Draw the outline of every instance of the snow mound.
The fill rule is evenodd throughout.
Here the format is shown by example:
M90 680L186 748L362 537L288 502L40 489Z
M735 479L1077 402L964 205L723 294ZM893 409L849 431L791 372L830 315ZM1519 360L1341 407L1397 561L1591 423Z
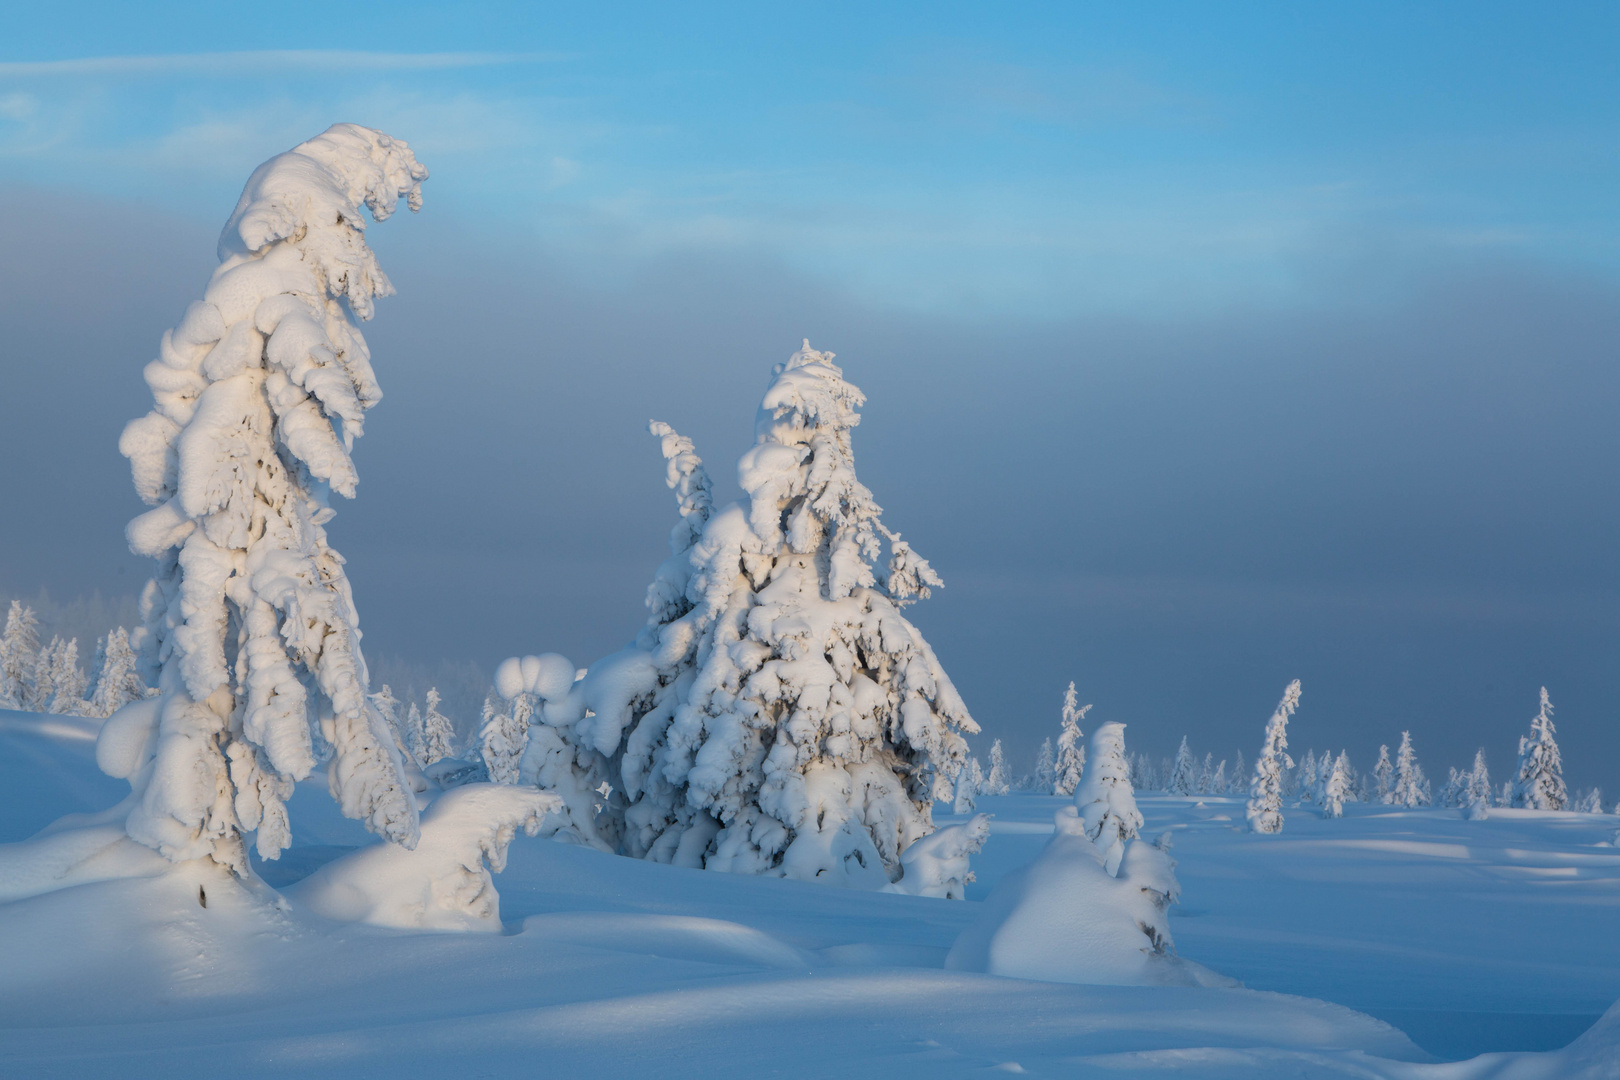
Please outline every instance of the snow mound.
M1174 881L1166 853L1137 839L1126 846L1118 878L1107 872L1104 853L1086 837L1083 819L1071 805L1057 812L1054 838L1032 863L1004 877L984 903L982 915L958 937L945 962L946 969L1079 984L1170 986L1232 986L1236 983L1172 954L1164 916L1165 890Z
M18 843L0 845L0 904L83 884L117 878L155 876L171 865L154 851L129 839L121 822L52 833Z
M990 814L978 814L965 823L940 829L915 842L902 853L903 877L882 891L949 899L965 899L965 885L975 879L969 868L970 856L980 851L990 834Z
M814 966L809 955L772 935L732 921L682 915L605 912L563 912L532 916L523 921L523 934L534 934L548 940L640 955L730 965L805 970Z
M289 896L313 912L333 920L402 928L459 931L500 931L499 900L491 875L504 869L507 848L519 826L530 836L537 834L543 815L563 808L558 796L531 788L479 783L456 788L438 797L422 817L421 840L413 851L388 843L368 847L328 864L287 891Z

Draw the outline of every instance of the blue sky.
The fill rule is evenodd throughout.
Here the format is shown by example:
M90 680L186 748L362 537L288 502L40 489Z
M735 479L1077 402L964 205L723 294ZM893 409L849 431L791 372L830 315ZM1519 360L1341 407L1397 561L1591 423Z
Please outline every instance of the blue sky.
M1025 761L1051 727L1068 680L1146 750L1252 751L1286 681L1304 680L1297 745L1346 747L1360 766L1410 728L1433 775L1484 746L1502 771L1545 683L1557 705L1572 779L1620 787L1620 272L1620 9L1611 4L1011 5L278 5L56 5L7 11L0 71L0 590L132 593L148 568L123 550L122 525L139 510L115 436L150 403L139 371L207 279L218 230L257 163L344 119L408 139L432 172L421 217L396 216L370 233L400 293L366 329L387 397L367 422L358 499L341 507L331 535L348 559L371 655L493 664L509 654L557 650L584 664L633 636L673 512L645 420L663 418L693 437L725 489L769 370L805 338L832 351L870 398L856 444L862 478L948 586L914 613L982 724Z
M621 274L624 260L693 248L759 252L883 303L925 311L1059 317L1084 312L1338 303L1343 275L1376 258L1415 273L1436 260L1498 257L1569 263L1611 275L1620 269L1614 191L1620 143L1613 70L1620 15L1612 5L946 5L881 6L447 5L327 6L295 3L275 7L102 4L11 13L0 76L0 178L152 201L205 219L270 147L289 145L341 115L408 138L434 171L434 212L464 228L537 239L573 256L582 273Z

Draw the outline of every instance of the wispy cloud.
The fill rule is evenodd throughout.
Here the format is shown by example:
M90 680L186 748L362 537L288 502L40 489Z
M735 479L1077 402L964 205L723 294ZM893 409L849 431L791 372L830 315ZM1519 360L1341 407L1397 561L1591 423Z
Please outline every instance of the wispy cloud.
M0 79L9 79L107 76L145 78L184 75L211 75L278 72L293 69L339 69L353 71L441 70L564 62L570 54L542 52L505 53L483 52L401 53L329 50L262 50L256 51L81 58L50 61L0 62Z

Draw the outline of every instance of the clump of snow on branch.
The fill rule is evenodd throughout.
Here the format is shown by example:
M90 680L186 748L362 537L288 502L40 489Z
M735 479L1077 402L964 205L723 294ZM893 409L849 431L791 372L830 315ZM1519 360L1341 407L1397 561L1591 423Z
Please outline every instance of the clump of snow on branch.
M219 241L220 264L201 299L161 341L160 356L144 372L157 407L128 425L120 441L139 494L153 509L129 523L131 549L159 562L143 597L143 656L161 691L150 760L130 778L138 796L126 824L130 835L177 861L206 856L239 872L247 869L241 834L256 831L259 854L274 859L291 841L284 800L329 753L329 787L345 813L391 841L411 846L418 836L417 809L393 733L370 702L357 615L341 557L327 542L328 491L352 498L358 479L351 453L367 412L382 397L357 320L369 319L376 298L393 292L365 240L363 207L378 221L390 216L402 196L416 210L426 172L404 143L365 127L342 123L256 169Z
M1293 769L1294 763L1287 753L1286 724L1298 706L1301 690L1300 681L1296 679L1288 685L1276 710L1268 722L1264 742L1257 760L1246 809L1246 817L1251 831L1268 834L1279 832L1283 824L1282 808L1284 770Z
M485 784L459 786L438 796L421 818L419 843L412 850L388 842L367 847L328 864L289 890L289 895L315 913L334 920L410 929L500 931L499 898L491 875L504 869L507 849L518 829L536 836L545 816L562 808L556 795L530 788Z

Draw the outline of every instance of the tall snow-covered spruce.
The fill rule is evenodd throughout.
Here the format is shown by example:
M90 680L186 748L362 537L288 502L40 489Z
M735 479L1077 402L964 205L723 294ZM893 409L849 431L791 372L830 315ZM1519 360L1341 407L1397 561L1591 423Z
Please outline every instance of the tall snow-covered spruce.
M581 718L562 724L569 739L605 756L625 805L622 849L629 855L678 864L876 889L902 877L902 852L932 831L931 805L941 783L955 775L968 756L964 735L979 731L933 651L901 610L942 583L931 567L883 523L873 495L856 478L850 437L864 399L827 353L805 346L777 368L756 417L756 443L738 462L742 502L716 509L707 475L689 440L656 423L681 516L671 535L672 552L647 593L651 616L634 647L594 664L580 682Z
M1512 806L1536 810L1564 810L1570 802L1561 769L1561 753L1556 742L1551 705L1547 690L1544 686L1540 691L1540 708L1537 716L1532 719L1530 734L1520 739L1519 757L1510 800Z
M1289 684L1267 726L1264 742L1257 760L1246 807L1246 817L1251 831L1269 835L1281 831L1283 823L1281 810L1283 795L1283 772L1294 767L1294 763L1287 753L1286 727L1289 717L1296 711L1301 695L1301 682L1296 679Z
M255 170L219 240L220 264L201 299L162 340L159 358L144 370L157 407L127 426L120 441L141 498L155 508L131 521L127 534L133 551L159 560L143 598L142 658L160 695L124 706L104 727L97 758L107 772L130 779L137 796L126 823L128 834L176 861L206 857L242 873L248 867L242 834L254 831L260 856L274 858L291 842L285 799L329 752L329 787L345 812L389 840L413 847L419 835L418 811L393 734L370 701L356 612L341 556L327 543L328 492L353 497L358 479L351 452L367 411L382 397L357 323L372 317L374 300L393 291L365 241L363 207L379 222L404 198L415 211L426 174L406 144L364 127L341 123Z

